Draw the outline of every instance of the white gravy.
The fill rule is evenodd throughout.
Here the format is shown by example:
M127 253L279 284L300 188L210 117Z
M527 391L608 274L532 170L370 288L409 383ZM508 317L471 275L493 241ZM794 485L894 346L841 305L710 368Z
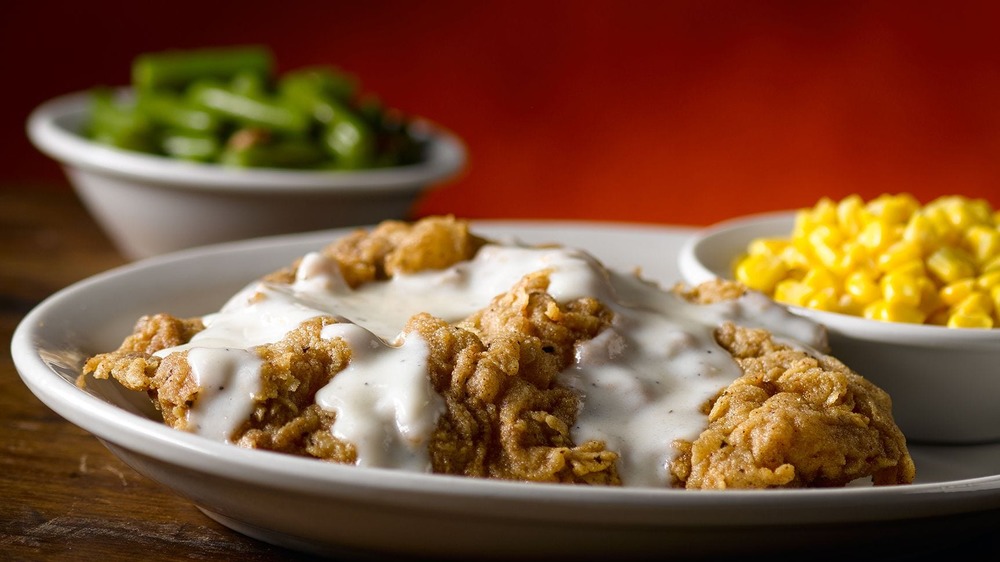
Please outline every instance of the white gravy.
M529 248L512 245L487 245L472 259L443 270L404 275L350 289L341 278L337 266L317 252L304 257L292 285L253 284L234 296L219 312L204 317L206 328L187 344L159 352L160 356L185 349L203 394L191 409L189 421L193 431L224 441L248 415L258 388L260 362L249 348L278 340L305 320L320 315L334 316L342 322L324 327L322 338L342 338L352 349L352 363L317 394L317 405L338 412L333 434L356 445L359 465L429 471L426 444L445 406L431 387L426 373L427 345L415 333L403 338L400 331L411 316L422 311L454 323L485 307L495 296L510 289L523 275L544 269L550 271L550 294L561 303L583 296L595 296L616 313L612 326L590 341L578 345L575 364L560 375L560 382L577 391L583 400L572 436L577 443L596 438L621 455L619 471L625 486L662 486L668 483L667 465L674 453L671 444L675 439L695 439L707 424L698 408L741 374L736 364L712 337L713 329L726 319L766 329L811 348L822 345L822 332L816 324L791 314L762 295L752 292L737 301L697 306L631 275L605 270L587 253L569 248Z

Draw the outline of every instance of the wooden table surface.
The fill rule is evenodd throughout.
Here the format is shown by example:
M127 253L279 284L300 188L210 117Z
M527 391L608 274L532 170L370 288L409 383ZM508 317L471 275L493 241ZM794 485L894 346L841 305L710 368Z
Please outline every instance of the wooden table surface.
M242 536L212 521L187 501L124 465L88 433L67 422L38 401L20 381L6 345L0 356L0 560L249 560L308 560L312 558ZM18 322L29 310L53 292L73 282L115 266L125 263L68 189L0 189L0 340L8 342ZM879 546L879 560L951 559L964 553L1000 555L1000 509L961 517L914 523L913 534L889 537L889 544ZM814 560L837 546L836 536L809 556ZM869 559L864 550L854 551L849 547L846 551L859 560Z

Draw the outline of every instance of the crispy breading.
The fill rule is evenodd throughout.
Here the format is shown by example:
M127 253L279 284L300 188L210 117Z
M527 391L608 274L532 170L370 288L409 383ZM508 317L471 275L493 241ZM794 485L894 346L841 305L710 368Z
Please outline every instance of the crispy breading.
M471 233L467 222L457 220L451 216L435 216L414 222L384 221L370 231L358 229L327 245L322 251L325 256L333 259L340 265L341 273L348 286L355 288L366 282L386 279L398 273L409 273L433 269L442 269L471 258L488 241ZM272 273L264 279L272 282L287 283L293 282L298 261L290 267Z
M431 347L430 378L436 390L445 398L447 406L429 447L435 472L520 480L620 484L615 465L617 455L595 441L576 445L569 432L579 407L579 396L569 389L556 384L556 375L571 364L576 343L593 337L611 322L611 312L591 297L559 305L547 292L548 276L544 272L526 276L512 290L495 298L489 306L455 327L427 315L416 315L408 328L416 329Z
M112 377L129 390L147 391L155 399L157 383L155 379L161 364L160 358L151 354L158 351L185 343L195 334L203 329L204 325L201 319L181 319L165 313L141 317L136 323L132 334L127 337L116 351L97 355L88 359L83 366L81 375L77 378L77 385L82 388L86 383L86 376L89 374L98 379L106 379Z
M571 431L582 402L576 392L558 383L558 374L573 364L577 345L596 336L613 322L613 312L593 297L560 304L548 293L549 271L531 273L483 309L455 325L425 313L411 317L403 331L417 333L428 345L428 378L446 406L427 445L433 472L517 480L619 485L618 454L597 441L575 442ZM704 407L707 428L696 440L675 442L676 455L668 467L675 486L690 488L748 488L838 486L869 475L876 485L912 482L915 470L904 437L892 419L889 395L820 350L797 349L775 342L770 333L726 323L714 331L718 344L732 355L744 374ZM341 338L322 339L322 328L338 320L321 316L305 322L277 342L252 348L262 362L262 383L251 416L230 438L239 445L353 464L358 457L354 446L335 437L331 429L337 414L315 405L315 394L351 362L352 350ZM387 279L396 274L443 268L472 257L486 241L469 233L467 222L436 216L413 224L387 221L368 233L359 231L332 243L321 252L336 261L349 286ZM78 383L85 384L85 376L112 377L130 389L147 391L170 426L188 430L188 413L202 391L195 382L184 350L161 359L152 353L188 342L203 326L200 320L158 315L141 319L117 351L96 356L87 362ZM677 286L673 289L691 302L706 304L741 297L747 288L732 282L715 281L694 287ZM298 262L265 278L272 283L292 283Z
M770 332L725 323L715 331L716 341L734 357L744 374L707 405L708 427L694 442L681 441L675 444L679 453L670 466L676 485L701 489L842 486L856 479L870 477L875 485L910 483L915 478L915 466L907 450L905 437L892 419L889 395L822 350L795 349L775 342ZM705 304L738 298L747 290L737 282L716 280L692 288L679 286L674 290L693 302Z
M827 354L814 355L776 343L765 330L743 328L727 322L715 332L717 341L734 356L744 373L715 400L708 415L709 426L695 441L676 444L682 454L675 458L670 469L680 486L703 489L842 486L859 478L870 477L875 485L912 483L916 469L907 450L905 438L891 417L891 400L886 393Z

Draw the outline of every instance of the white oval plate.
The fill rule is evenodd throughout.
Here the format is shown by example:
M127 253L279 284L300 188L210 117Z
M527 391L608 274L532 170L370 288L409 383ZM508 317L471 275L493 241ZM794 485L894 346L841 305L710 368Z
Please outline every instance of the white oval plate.
M131 467L191 500L209 516L242 533L283 546L329 555L360 551L441 557L537 558L546 556L588 558L659 554L673 556L767 552L807 545L834 532L839 545L848 545L900 533L931 518L974 513L1000 508L1000 445L969 447L912 447L919 479L911 486L794 490L715 491L630 488L604 488L507 482L352 467L231 446L168 428L160 421L145 397L101 380L82 391L73 382L85 356L115 348L140 315L162 311L182 316L212 312L245 283L327 243L343 230L218 245L146 260L92 277L56 293L31 311L18 327L12 341L12 356L24 381L40 400L71 422L96 435ZM611 267L628 270L640 267L647 277L668 285L680 279L675 262L680 248L695 231L679 228L587 223L478 222L475 231L499 238L515 237L528 242L559 242L588 249Z

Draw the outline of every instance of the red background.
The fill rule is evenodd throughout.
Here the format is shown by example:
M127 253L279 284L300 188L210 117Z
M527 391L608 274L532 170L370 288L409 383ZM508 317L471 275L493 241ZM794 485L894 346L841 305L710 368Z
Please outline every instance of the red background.
M308 64L335 64L357 75L365 88L400 109L432 118L463 137L472 157L464 175L423 199L419 212L478 217L570 218L702 225L744 213L812 205L819 197L909 192L926 201L943 193L983 197L1000 208L1000 2L711 1L613 2L448 1L286 2L251 0L217 3L176 0L169 2L19 2L3 8L0 46L5 80L0 127L0 187L26 190L45 183L67 184L56 164L33 149L23 134L28 111L47 98L96 85L128 83L131 58L144 51L259 42L273 48L281 71Z

